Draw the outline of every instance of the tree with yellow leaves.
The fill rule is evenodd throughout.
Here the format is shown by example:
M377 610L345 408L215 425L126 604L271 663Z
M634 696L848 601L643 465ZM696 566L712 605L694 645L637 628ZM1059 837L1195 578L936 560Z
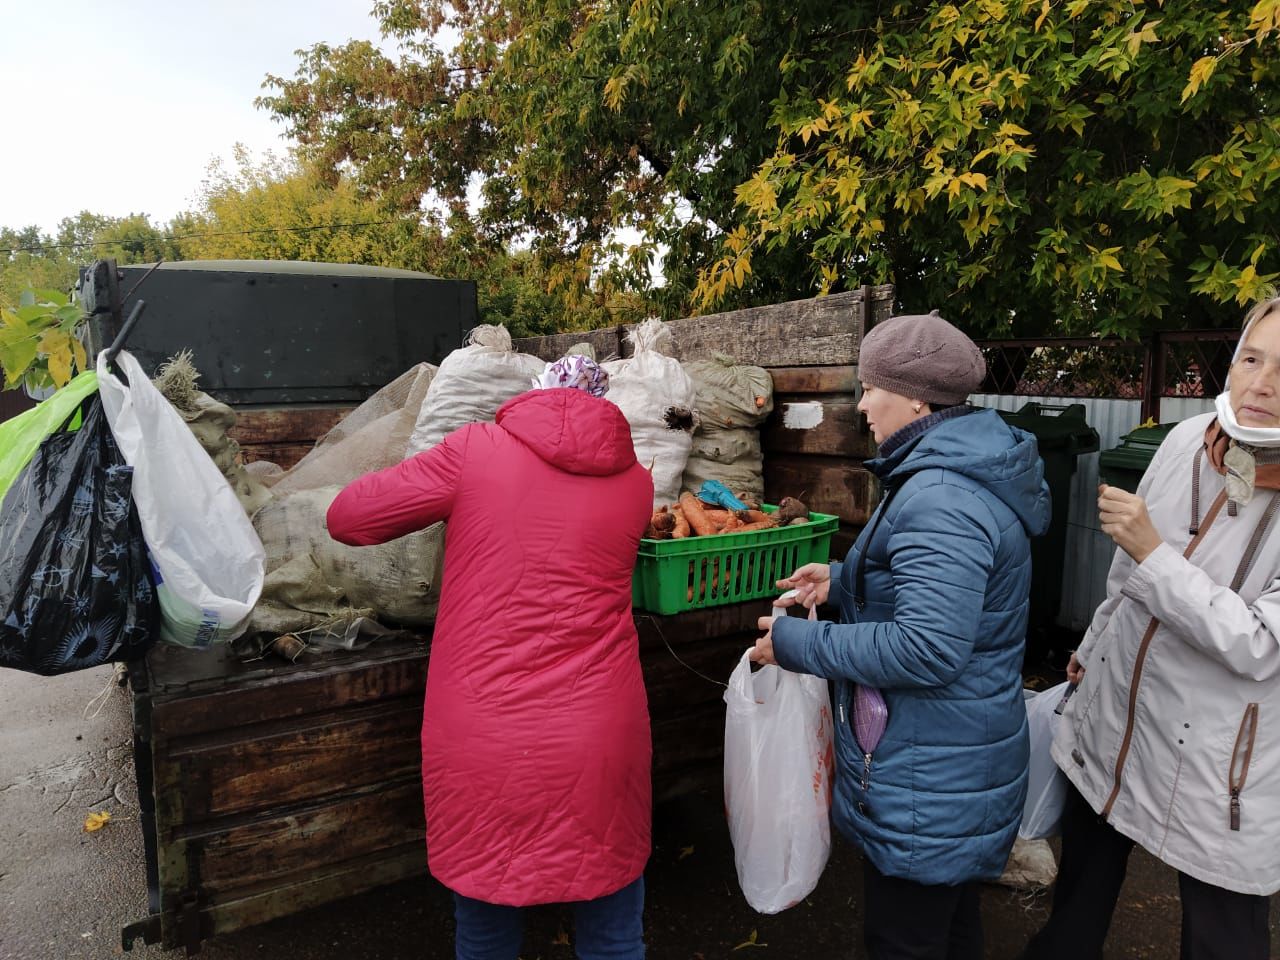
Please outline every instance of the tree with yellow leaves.
M725 237L720 256L699 275L702 303L712 307L777 248L804 251L812 284L822 292L854 281L892 281L909 309L939 308L971 330L992 334L1090 333L1135 335L1152 328L1234 325L1241 306L1265 296L1280 273L1280 49L1280 0L1227 0L1210 6L1194 0L973 0L869 7L819 83L800 65L771 106L778 143L736 193L743 221Z
M323 171L342 172L400 209L412 210L431 196L461 208L478 192L477 231L486 238L525 238L554 284L584 290L605 280L667 316L802 297L868 283L894 282L905 309L939 308L974 333L1139 333L1153 327L1226 325L1279 274L1280 60L1275 42L1280 0L892 0L686 3L652 0L533 3L519 0L379 0L373 10L402 53L391 58L365 42L305 50L295 76L269 78L267 105ZM639 237L628 250L616 244L627 230ZM650 260L657 260L663 284L650 283Z

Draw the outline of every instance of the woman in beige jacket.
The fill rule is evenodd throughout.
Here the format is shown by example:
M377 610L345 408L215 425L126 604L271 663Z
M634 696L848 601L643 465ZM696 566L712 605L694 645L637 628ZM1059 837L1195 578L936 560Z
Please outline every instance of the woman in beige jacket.
M1099 958L1134 841L1178 871L1182 905L1181 958L1263 960L1269 956L1268 895L1280 889L1280 524L1275 517L1280 501L1280 297L1251 310L1217 411L1180 423L1160 446L1135 495L1107 485L1099 489L1101 527L1119 546L1109 574L1108 591L1067 671L1079 688L1067 704L1052 755L1073 785L1063 823L1063 852L1051 918L1028 947L1025 958Z

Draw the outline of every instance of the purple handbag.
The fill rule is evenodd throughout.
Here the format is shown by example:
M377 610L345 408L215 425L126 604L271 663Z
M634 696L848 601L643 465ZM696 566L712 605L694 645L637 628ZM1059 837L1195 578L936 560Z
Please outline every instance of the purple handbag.
M869 778L872 755L886 728L888 719L888 709L882 694L878 688L855 684L854 688L852 708L853 716L853 731L857 742L863 753L864 764L862 780L863 790L869 789Z

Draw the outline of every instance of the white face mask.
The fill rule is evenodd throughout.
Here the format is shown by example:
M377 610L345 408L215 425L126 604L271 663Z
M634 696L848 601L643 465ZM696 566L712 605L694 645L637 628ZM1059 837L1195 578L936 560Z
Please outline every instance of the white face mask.
M1239 443L1254 447L1269 448L1280 447L1280 427L1266 428L1243 426L1238 423L1231 407L1229 391L1225 391L1215 399L1218 421L1227 435Z

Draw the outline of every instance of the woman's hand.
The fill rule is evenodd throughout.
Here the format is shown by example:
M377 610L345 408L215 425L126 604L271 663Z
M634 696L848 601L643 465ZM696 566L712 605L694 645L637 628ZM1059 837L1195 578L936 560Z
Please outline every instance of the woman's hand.
M1078 685L1083 679L1086 668L1082 665L1073 651L1066 669L1067 678L1070 683Z
M765 616L758 619L758 628L766 631L764 635L758 639L755 646L750 652L749 657L751 661L765 665L776 664L773 651L772 632L772 626L775 619L773 616Z
M774 600L775 606L786 607L799 604L809 609L827 602L830 589L830 565L823 563L810 563L799 568L789 577L777 581L777 586L784 590L796 590L795 594Z
M1103 484L1099 487L1098 507L1101 529L1137 563L1141 564L1163 541L1151 522L1145 502L1142 498L1116 487Z

